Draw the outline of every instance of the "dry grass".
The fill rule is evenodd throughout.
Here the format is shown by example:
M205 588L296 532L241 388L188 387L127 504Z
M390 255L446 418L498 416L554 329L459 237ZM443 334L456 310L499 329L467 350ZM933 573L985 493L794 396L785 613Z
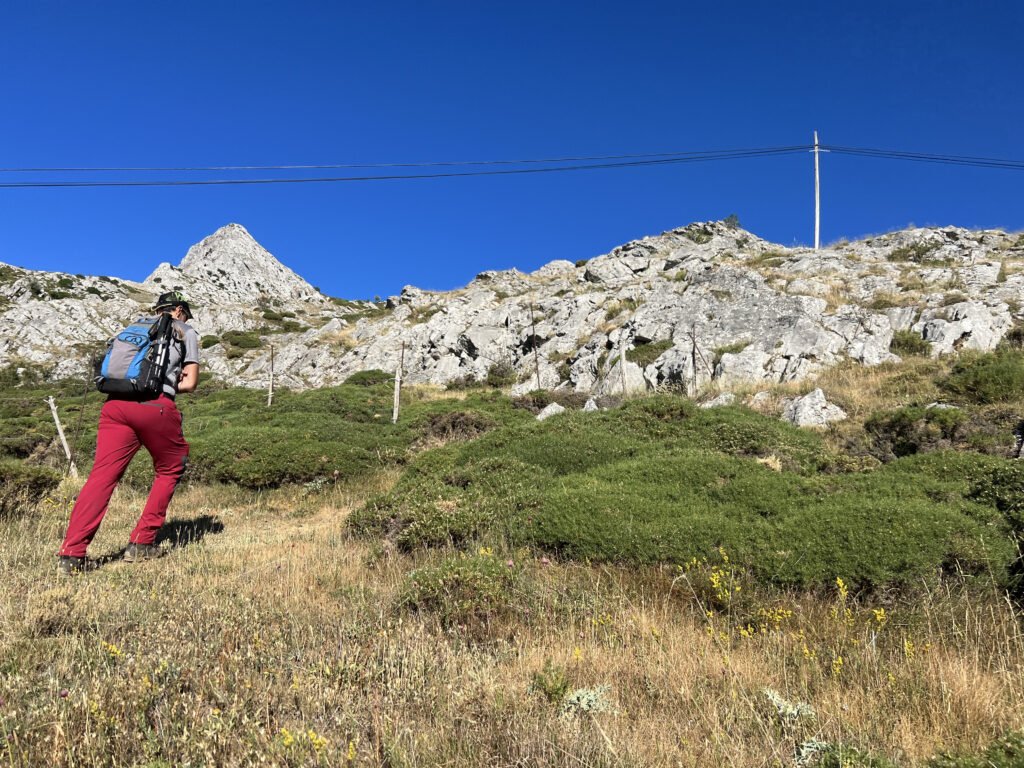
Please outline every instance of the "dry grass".
M348 510L395 479L384 475L362 486L244 494L230 488L187 488L176 499L170 528L186 536L164 559L132 566L116 559L142 498L129 492L117 498L91 553L107 559L97 571L58 581L53 556L67 512L67 496L42 505L41 512L3 524L0 595L0 764L21 765L643 766L790 765L798 742L810 738L858 745L912 766L941 748L977 748L1003 730L1022 726L1024 652L1017 614L995 591L954 583L902 599L856 599L839 584L827 595L767 594L750 586L724 561L642 570L549 563L528 551L481 555L511 559L519 573L516 614L480 626L443 629L434 615L409 613L401 604L407 573L438 555L403 556L346 535L341 526ZM545 665L562 675L571 689L608 685L609 712L572 714L530 685ZM814 707L817 716L783 720L767 702L765 688Z

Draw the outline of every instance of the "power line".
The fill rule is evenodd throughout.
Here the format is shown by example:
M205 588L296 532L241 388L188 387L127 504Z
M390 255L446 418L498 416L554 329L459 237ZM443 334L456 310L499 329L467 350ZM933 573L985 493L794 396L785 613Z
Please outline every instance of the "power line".
M401 163L357 163L289 165L243 165L152 167L22 167L0 168L0 173L53 172L206 172L239 171L307 170L445 167L542 164L620 160L633 160L649 158L682 158L733 152L758 152L767 150L786 149L779 147L763 148L746 148L730 150L713 150L586 156L576 156L540 159L405 162Z
M831 145L823 145L821 148L837 154L856 156L958 165L971 167L990 168L999 168L1011 170L1024 170L1024 161L986 157L937 154L858 147L851 147Z
M684 156L674 156L670 158L536 168L524 168L459 172L330 177L285 177L250 179L229 178L221 179L210 179L78 181L37 181L0 183L0 188L153 187L286 184L354 182L405 180L552 173L586 170L652 166L781 155L807 151L809 145L745 150L727 150L715 152L695 153Z

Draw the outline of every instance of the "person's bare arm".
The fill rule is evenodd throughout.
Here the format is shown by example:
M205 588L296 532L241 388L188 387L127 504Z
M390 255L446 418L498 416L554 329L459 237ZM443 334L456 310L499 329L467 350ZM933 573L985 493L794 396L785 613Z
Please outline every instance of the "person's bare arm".
M198 363L188 363L183 366L177 387L178 393L186 393L193 392L197 387L199 375L199 367Z

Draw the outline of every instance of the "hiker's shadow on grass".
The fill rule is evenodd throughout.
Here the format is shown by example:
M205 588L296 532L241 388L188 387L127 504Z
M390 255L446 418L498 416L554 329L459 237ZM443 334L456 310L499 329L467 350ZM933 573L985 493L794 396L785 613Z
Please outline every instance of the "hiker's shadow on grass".
M209 515L203 515L199 517L189 519L173 520L164 524L156 537L155 544L162 547L162 553L166 554L173 550L185 547L200 541L207 535L221 533L224 529L224 525L219 518ZM109 563L123 560L126 549L122 548L116 552L100 557L90 563L90 569L103 567Z
M203 515L196 518L180 520L173 520L163 525L157 536L155 543L159 545L169 542L169 547L173 549L182 548L201 541L207 534L217 534L223 532L224 525L219 518L209 515Z

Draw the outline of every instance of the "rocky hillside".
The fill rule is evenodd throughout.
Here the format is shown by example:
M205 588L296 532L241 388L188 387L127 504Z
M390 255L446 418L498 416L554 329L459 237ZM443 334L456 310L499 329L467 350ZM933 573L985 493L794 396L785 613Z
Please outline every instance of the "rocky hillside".
M203 337L204 367L229 384L265 387L272 349L277 383L303 389L339 383L361 369L395 370L402 359L407 382L442 385L481 378L507 382L517 391L560 387L600 394L672 386L694 393L714 379L726 387L742 381L796 381L847 358L871 365L895 358L893 339L926 342L934 356L961 349L991 350L1020 318L1024 296L1024 236L1003 232L942 228L912 229L814 250L777 246L721 221L696 224L632 242L585 262L555 261L530 274L514 270L483 272L462 289L434 293L408 286L384 305L327 298L266 251L238 224L229 224L191 248L178 266L160 264L142 284L114 278L31 271L0 264L0 367L34 365L56 378L80 375L101 343L163 291L179 286L196 304L194 324Z

